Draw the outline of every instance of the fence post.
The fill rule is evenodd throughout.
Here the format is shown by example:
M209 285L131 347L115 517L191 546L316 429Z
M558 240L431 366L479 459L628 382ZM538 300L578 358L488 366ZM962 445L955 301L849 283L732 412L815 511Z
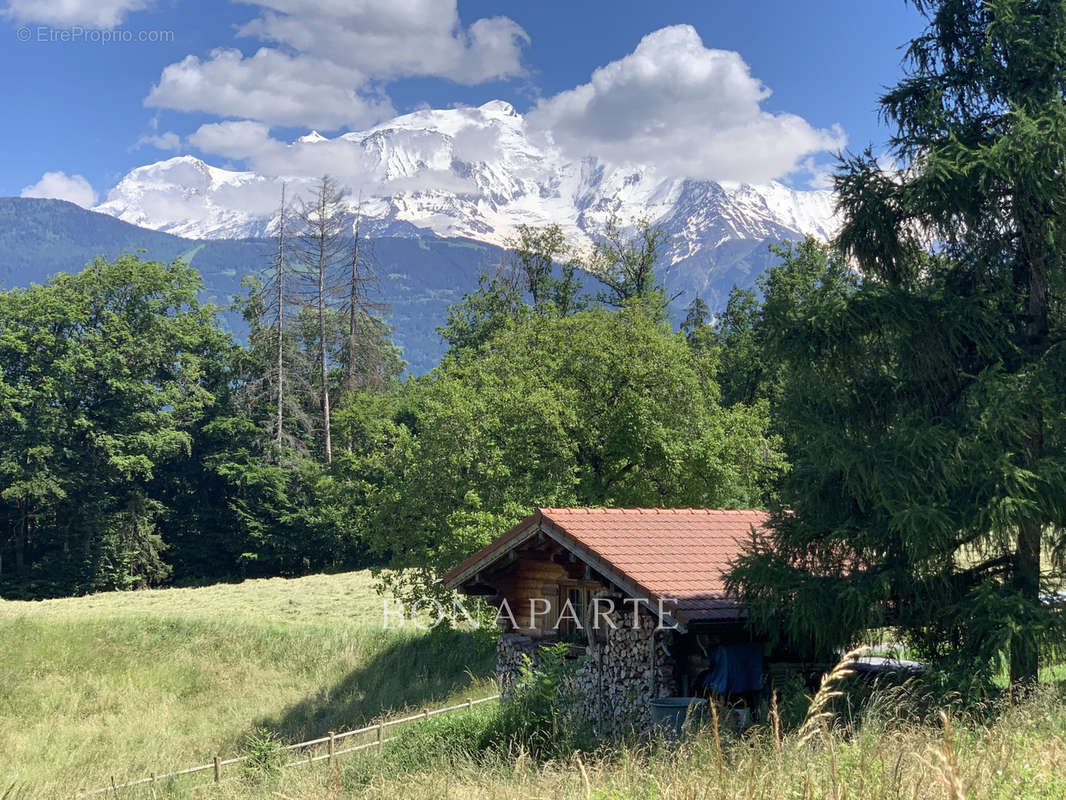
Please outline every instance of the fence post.
M430 717L430 711L428 707L423 709L423 712L424 718L428 720Z
M331 731L328 734L329 739L328 744L328 748L329 762L332 768L336 761L335 746L335 732Z
M467 701L466 701L468 709L472 709L473 703L473 702L472 698L467 698Z
M377 743L380 751L383 747L384 737L384 725L383 721L379 721L377 729Z
M219 784L221 777L221 769L222 769L220 756L214 756L214 782Z

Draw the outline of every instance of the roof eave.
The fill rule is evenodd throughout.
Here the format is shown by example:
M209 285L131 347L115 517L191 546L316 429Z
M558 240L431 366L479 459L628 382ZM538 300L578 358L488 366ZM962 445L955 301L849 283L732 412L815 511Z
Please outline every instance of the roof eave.
M525 518L491 543L473 554L441 577L440 581L448 588L454 590L502 557L531 536L539 529L539 521L542 515L539 510Z

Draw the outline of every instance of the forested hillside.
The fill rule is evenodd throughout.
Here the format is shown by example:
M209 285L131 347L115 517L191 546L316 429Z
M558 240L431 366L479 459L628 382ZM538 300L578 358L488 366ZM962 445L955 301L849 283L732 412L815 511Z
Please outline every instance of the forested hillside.
M197 270L202 281L199 299L222 306L221 323L241 340L248 330L239 313L228 311L234 296L243 294L241 282L245 277L259 275L270 266L274 243L268 239L188 239L143 228L58 200L0 197L0 287L9 288L44 282L56 272L77 272L96 256L113 259L125 252L165 263L180 259ZM448 306L476 288L478 274L495 271L504 258L504 251L494 246L462 239L442 239L429 234L422 236L374 238L368 247L378 278L373 294L390 307L385 316L411 373L424 375L438 363L444 350L435 329L445 320Z
M383 565L413 567L428 580L444 566L505 528L538 504L747 506L763 504L781 460L764 401L724 407L719 400L716 351L706 346L707 308L698 306L684 333L673 332L657 268L665 237L647 225L629 238L620 231L593 254L598 290L589 293L558 229L526 229L504 268L451 306L439 336L448 353L430 376L401 380L404 362L369 290L374 276L368 252L339 234L332 184L323 180L318 208L295 210L273 256L238 306L248 332L243 342L224 329L220 308L202 302L203 280L194 267L125 255L34 286L0 292L0 500L0 588L9 597L53 596L108 589ZM448 282L449 262L439 260L438 280Z

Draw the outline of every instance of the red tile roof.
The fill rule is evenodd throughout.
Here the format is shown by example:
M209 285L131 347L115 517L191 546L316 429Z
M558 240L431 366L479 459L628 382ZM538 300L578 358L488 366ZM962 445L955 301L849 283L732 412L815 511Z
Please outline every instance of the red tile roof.
M767 512L753 510L542 508L446 574L442 580L453 589L538 531L547 533L630 594L648 598L653 604L662 598L665 609L681 622L704 619L736 618L739 609L725 594L723 575L730 561L740 553L743 543L750 540L752 529L766 525Z

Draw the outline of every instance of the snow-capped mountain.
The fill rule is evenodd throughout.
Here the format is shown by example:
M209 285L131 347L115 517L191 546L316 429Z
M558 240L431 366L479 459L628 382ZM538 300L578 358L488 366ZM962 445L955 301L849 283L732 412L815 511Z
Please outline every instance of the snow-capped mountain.
M668 280L711 295L721 295L719 284L743 262L740 274L762 269L750 257L764 242L810 234L827 239L838 225L830 191L795 191L777 182L761 186L721 184L662 176L646 165L611 166L591 158L575 161L562 158L552 144L529 131L524 120L510 104L496 100L479 107L416 111L366 130L328 138L316 132L275 147L262 158L262 173L222 169L185 155L137 168L126 175L96 209L140 226L194 238L241 238L267 235L276 219L282 182L288 185L289 198L305 194L317 175L328 172L351 190L347 200L376 235L432 235L467 238L503 246L519 224L559 223L577 246L585 246L612 214L624 223L640 216L658 223L671 235Z

